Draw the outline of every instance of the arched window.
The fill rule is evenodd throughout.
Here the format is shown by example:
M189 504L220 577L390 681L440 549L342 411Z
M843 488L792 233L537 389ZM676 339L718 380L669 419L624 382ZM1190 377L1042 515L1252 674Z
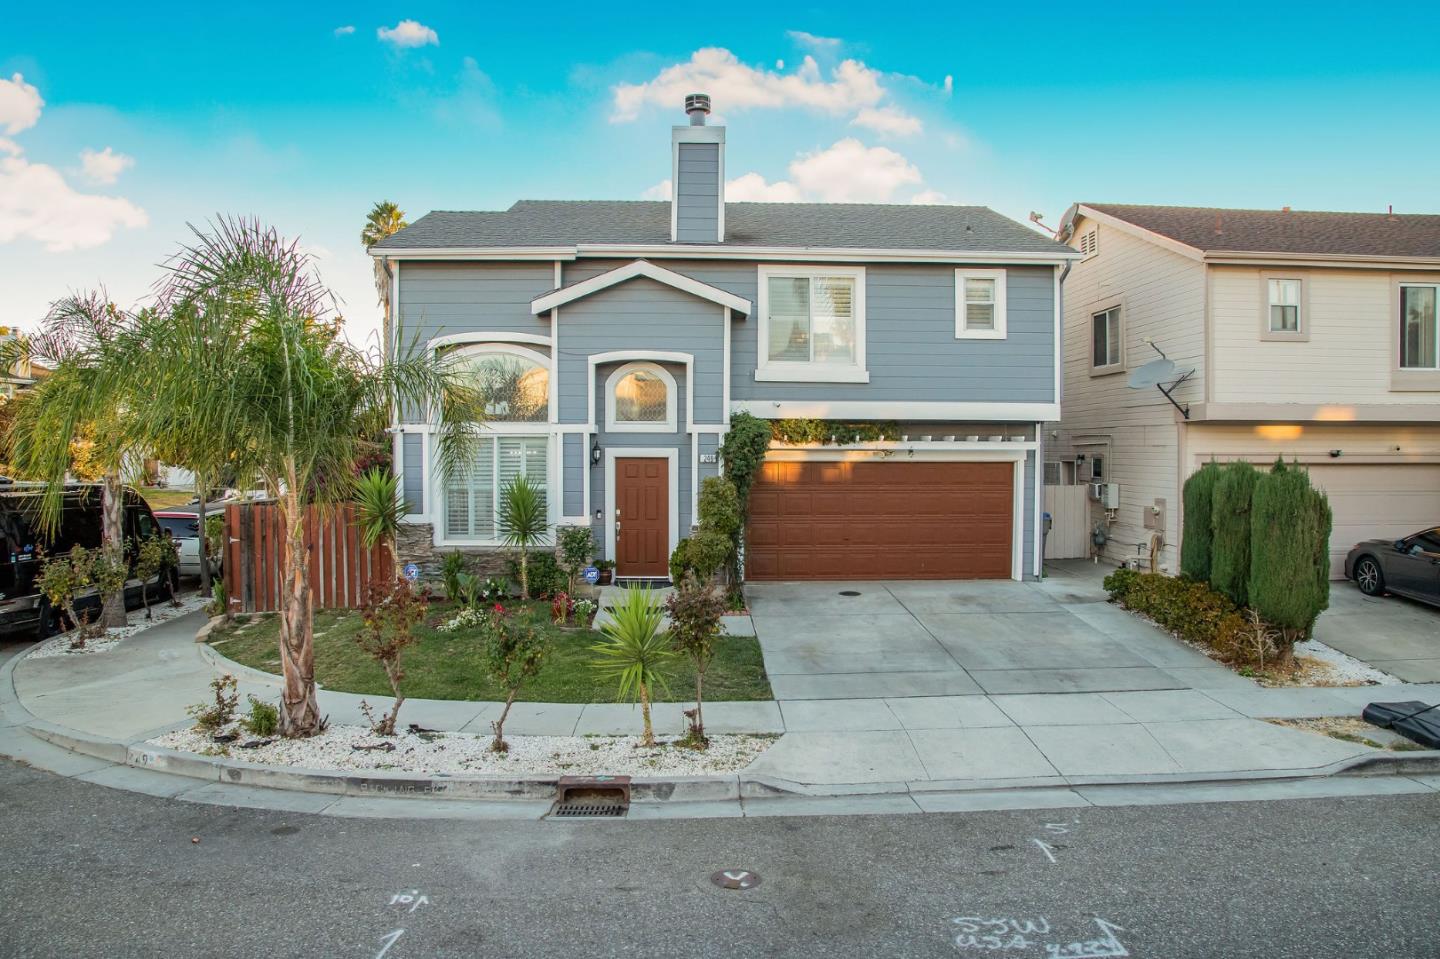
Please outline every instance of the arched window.
M507 345L461 346L449 352L450 361L474 376L474 384L484 398L485 409L489 420L497 422L549 422L549 360L544 354L523 347Z
M606 428L611 431L652 432L675 432L677 428L675 379L666 369L654 363L629 363L618 368L607 378L607 393Z

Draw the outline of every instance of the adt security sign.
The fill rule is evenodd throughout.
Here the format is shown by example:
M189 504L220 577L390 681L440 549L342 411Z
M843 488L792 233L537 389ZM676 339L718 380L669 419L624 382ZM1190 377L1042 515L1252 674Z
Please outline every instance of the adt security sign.
M597 567L593 566L586 566L583 571L583 576L586 582L590 585L594 585L598 583L599 575L599 571Z
M406 579L411 582L417 581L420 574L420 570L417 564L413 563L407 563L403 568L403 574Z

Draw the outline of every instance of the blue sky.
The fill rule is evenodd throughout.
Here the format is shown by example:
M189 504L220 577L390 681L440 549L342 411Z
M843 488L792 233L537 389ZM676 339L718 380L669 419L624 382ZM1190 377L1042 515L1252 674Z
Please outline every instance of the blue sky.
M678 90L706 89L727 127L731 197L980 203L1019 219L1038 209L1052 225L1074 200L1322 209L1440 212L1440 4L1292 4L948 4L936 12L839 3L786 7L776 4L490 5L405 2L385 5L264 4L24 5L6 13L0 53L0 323L28 326L65 292L103 282L124 303L140 298L191 223L219 213L256 215L301 238L343 300L351 338L367 337L379 317L357 231L375 199L394 199L413 219L431 209L498 209L520 198L635 198L663 196L669 171L669 124L683 122Z

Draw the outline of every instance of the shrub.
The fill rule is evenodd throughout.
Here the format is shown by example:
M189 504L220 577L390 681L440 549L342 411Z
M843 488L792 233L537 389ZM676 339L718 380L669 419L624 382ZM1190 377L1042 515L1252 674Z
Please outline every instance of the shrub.
M703 480L699 494L697 510L698 526L731 538L740 531L742 520L739 493L734 483L724 477L712 476Z
M504 542L516 548L518 553L518 579L523 599L530 599L530 588L528 555L530 548L548 531L547 509L543 491L531 483L525 475L516 475L501 491L497 516L498 530ZM554 565L554 556L548 557Z
M93 551L91 555L91 580L98 594L102 611L106 608L114 597L118 595L122 598L119 607L123 622L125 608L123 593L129 574L128 563L121 549L102 547Z
M670 638L672 647L690 660L695 672L696 682L695 688L696 704L687 737L691 746L703 749L707 744L703 720L703 684L705 673L713 656L715 644L721 635L721 621L727 606L725 597L712 585L690 574L677 582L675 591L667 598L666 607L671 621Z
M361 613L363 626L354 636L355 643L363 652L382 667L392 690L394 701L390 711L372 724L372 732L382 736L393 736L399 711L405 699L400 687L405 675L401 661L403 652L418 640L413 630L424 620L426 605L426 588L415 591L408 580L400 579L387 586L379 583L373 584Z
M633 698L641 704L643 729L642 746L655 746L650 707L651 691L656 685L665 686L668 668L675 656L660 628L663 616L662 609L649 590L631 586L613 608L611 618L602 628L604 641L590 647L599 657L590 664L603 677L617 682L617 699Z
M157 589L165 580L165 573L176 561L176 549L174 540L161 536L151 536L141 541L136 554L135 574L140 582L142 600L146 613L146 619L153 618L149 605L148 588L148 581L151 577L159 575L161 579L157 583Z
M1251 558L1251 513L1253 492L1259 473L1247 462L1237 461L1225 465L1219 471L1212 497L1212 513L1213 535L1211 558L1210 584L1239 607L1247 605Z
M740 524L731 536L732 548L729 560L730 581L734 589L741 583L740 557L743 547L744 523L748 516L748 496L772 439L771 426L765 421L745 412L732 415L730 428L718 450L723 466L723 475L734 487L740 511Z
M1307 471L1278 464L1274 470L1259 477L1253 495L1252 561L1248 589L1250 601L1259 617L1280 630L1278 645L1283 666L1292 659L1294 642L1308 637L1318 616L1329 606L1329 540L1332 523L1331 510L1323 493L1312 487Z
M702 529L690 537L681 539L672 553L669 564L670 577L673 583L678 584L689 574L693 574L703 582L709 582L729 558L734 544L729 537L719 532Z
M486 619L484 631L487 656L487 667L492 679L506 689L506 699L500 717L491 723L494 735L490 748L492 752L503 753L508 751L508 746L503 737L503 727L511 707L523 684L540 671L549 652L549 647L542 633L534 626L520 623L497 606Z
M248 698L250 709L248 715L241 718L240 723L243 728L252 735L262 738L272 737L277 732L279 725L279 711L277 707L263 701L252 694Z
M596 552L596 545L592 530L587 526L566 525L557 528L557 544L558 562L567 579L567 591L573 593L582 572Z
M92 583L92 555L82 547L76 547L63 556L46 557L38 581L39 588L53 608L61 610L76 633L71 640L71 648L82 648L89 634L85 622L77 612L75 606L77 594Z
M1213 532L1213 494L1221 467L1212 461L1190 476L1184 484L1182 496L1184 518L1180 562L1181 574L1193 580L1208 582L1211 576Z
M362 543L368 549L382 543L393 554L392 544L408 505L400 492L399 478L394 472L374 467L362 474L354 480L354 492Z
M777 440L789 444L841 444L899 438L899 425L895 421L854 423L833 420L792 418L771 421L772 436Z
M549 599L557 592L566 590L567 580L554 555L543 552L534 554L528 558L528 573L529 593L527 597L522 588L522 595L526 598ZM520 582L521 570L520 561L512 558L508 564L509 573L513 579Z
M562 590L556 593L551 601L551 615L552 621L555 625L564 626L567 622L573 608L573 604L568 593Z
M233 721L238 702L237 682L236 677L230 674L224 674L213 679L210 684L214 700L188 707L187 712L196 722L196 727L205 732L213 734L221 730Z
M1245 616L1228 598L1212 589L1205 583L1184 578L1120 569L1106 577L1104 585L1112 600L1129 609L1147 616L1161 627L1185 640L1209 646L1223 658L1234 661L1244 661L1248 630Z
M467 575L465 555L457 550L445 554L440 565L440 572L442 583L447 599L453 602L459 601L461 593L461 577Z

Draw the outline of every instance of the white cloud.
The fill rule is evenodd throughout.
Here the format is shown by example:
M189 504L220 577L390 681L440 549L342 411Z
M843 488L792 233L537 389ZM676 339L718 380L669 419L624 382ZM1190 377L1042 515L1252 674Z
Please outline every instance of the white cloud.
M35 125L39 118L44 102L36 87L25 82L22 75L16 72L9 81L0 76L0 130L9 135L17 134Z
M641 194L641 198L645 200L662 200L667 201L672 198L673 188L672 180L668 178L648 188ZM729 199L728 192L727 199Z
M86 194L74 190L56 168L28 160L18 142L0 136L0 244L24 238L40 243L47 251L62 252L105 244L118 229L143 227L149 222L145 211L125 198ZM0 129L12 135L37 124L43 103L35 87L28 85L17 72L9 82L0 78ZM107 148L103 152L83 151L81 157L86 175L110 183L132 160Z
M844 60L824 76L815 58L806 56L799 67L789 73L742 64L734 54L724 48L704 48L694 52L689 61L667 67L649 81L638 84L617 84L613 89L612 123L636 120L644 107L650 105L679 110L686 95L699 90L711 94L717 108L725 111L746 109L798 107L832 115L842 115L878 105L885 97L880 73L855 60Z
M439 44L438 35L435 30L412 19L406 19L398 22L395 27L379 27L376 36L382 41L393 45L398 48L405 48Z
M820 36L798 30L788 30L787 35L793 41L802 46L818 51L835 51L842 45L842 39Z
M344 25L334 29L333 34L337 37L352 35L356 32L356 27L353 25Z
M750 172L727 182L724 196L728 202L801 202L804 198L800 189L793 184L785 181L767 182L760 173Z
M910 202L914 204L947 204L949 201L945 194L934 190L923 190L912 197Z
M918 169L899 153L884 147L867 147L855 138L845 138L825 150L800 156L789 165L790 178L804 195L826 202L891 202L902 187L922 185L923 179Z
M862 109L851 122L852 125L864 127L892 136L912 136L920 133L923 128L922 122L917 118L894 106L881 106Z
M87 148L81 151L80 156L83 176L94 183L108 185L116 182L121 173L135 164L134 158L124 154L115 153L111 147L107 146L100 152Z
M953 93L954 83L953 75L945 75L943 83L943 93L948 96Z

